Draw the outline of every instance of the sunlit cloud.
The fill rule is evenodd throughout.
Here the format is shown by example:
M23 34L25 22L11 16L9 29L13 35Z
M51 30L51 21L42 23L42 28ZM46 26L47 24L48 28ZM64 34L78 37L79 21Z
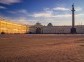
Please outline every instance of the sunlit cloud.
M47 18L56 17L60 17L58 18L63 17L70 17L72 15L70 14L64 14L56 15L48 13L38 13L31 15L34 17L42 17Z
M53 8L46 8L43 10L50 11L54 11L52 10L57 11L70 11L71 9L71 8L59 7L55 7ZM80 7L75 7L75 10L77 11L81 11L84 10Z
M52 14L48 13L36 13L31 16L35 17L52 17Z
M0 0L0 3L4 4L8 4L19 3L22 1L20 0Z
M63 7L55 7L57 8L53 8L53 10L65 11L69 11L70 9Z
M72 16L71 14L59 14L55 15L57 14L44 13L38 13L31 15L34 17L38 17L51 18L55 17L58 18L56 17L61 18L66 18L67 17L68 18ZM83 14L79 13L81 14L77 14L74 16L81 17L79 16L84 16L84 14Z

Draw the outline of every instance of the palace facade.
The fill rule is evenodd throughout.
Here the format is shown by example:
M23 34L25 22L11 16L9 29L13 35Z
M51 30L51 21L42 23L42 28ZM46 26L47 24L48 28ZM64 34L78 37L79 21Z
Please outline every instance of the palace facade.
M41 25L40 23L36 23L35 25L31 26L30 25L29 33L36 34L67 34L71 33L71 30L72 26L54 26L50 23L46 26ZM79 26L75 26L77 33L79 33L80 35L80 33L84 34L84 25L77 25Z
M12 34L17 33L23 33L36 34L70 34L71 32L71 30L72 26L53 26L52 23L50 23L46 26L44 26L40 23L36 23L35 25L27 26L29 25L24 25L12 22L9 21L4 19L0 19L0 33L4 32L2 33L9 33L7 34L12 33ZM79 26L75 26L76 30L77 33L80 34L84 34L84 25L77 25Z
M0 19L0 33L25 33L29 30L28 26L16 23L12 22L8 22L10 21L4 19Z

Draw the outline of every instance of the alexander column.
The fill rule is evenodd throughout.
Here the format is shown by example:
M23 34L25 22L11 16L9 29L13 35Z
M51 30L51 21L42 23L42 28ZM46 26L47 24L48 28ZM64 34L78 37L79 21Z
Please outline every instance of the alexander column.
M71 33L74 34L76 33L75 22L75 14L74 3L72 6L72 11L71 9L72 13L72 24Z

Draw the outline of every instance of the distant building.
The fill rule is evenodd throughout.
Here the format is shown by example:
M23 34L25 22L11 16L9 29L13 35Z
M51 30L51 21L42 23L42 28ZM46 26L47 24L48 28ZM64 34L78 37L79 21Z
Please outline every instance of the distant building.
M0 19L0 33L3 33L1 32L6 33L25 33L29 30L28 26L20 24L14 23L15 22L10 22L4 19Z
M33 33L36 34L34 33L39 34L59 34L64 33L65 34L70 33L74 34L79 33L83 33L84 35L84 25L81 25L75 26L75 12L74 3L72 6L72 11L71 9L72 13L72 26L53 26L52 23L50 23L46 26L41 25L40 23L36 23L36 24L30 27L29 33Z
M40 23L36 23L35 25L31 26L30 25L29 33L38 34L62 34L65 33L63 34L71 33L71 27L73 26L54 26L50 23L46 26L41 25ZM79 26L75 26L77 30L77 33L83 33L84 35L84 25L77 25Z
M54 26L52 25L54 24L50 23L46 26L44 26L40 23L36 23L36 24L31 26L19 24L12 22L6 21L8 20L0 19L0 33L3 33L1 32L6 33L13 33L11 34L16 33L24 33L37 34L67 34L71 33L71 27L73 26ZM75 26L77 33L79 33L80 35L80 33L84 34L84 25L77 25L79 26Z

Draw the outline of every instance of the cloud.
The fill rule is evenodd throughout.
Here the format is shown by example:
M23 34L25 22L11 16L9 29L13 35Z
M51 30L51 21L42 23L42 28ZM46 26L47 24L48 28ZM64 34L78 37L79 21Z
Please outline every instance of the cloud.
M21 17L15 20L17 23L23 24L26 24L27 26L27 24L31 25L31 23L28 19L24 17Z
M30 16L29 12L25 9L19 9L19 10L7 11L9 13L18 17L15 18L20 17L22 16L23 18L23 16L26 17Z
M8 9L6 7L2 6L0 6L0 9Z
M76 14L77 17L81 17L84 16L84 14L80 13L81 14Z
M63 14L57 15L46 13L38 13L31 15L34 17L42 17L46 18L57 17L61 18L62 17L70 17L72 15L70 14Z
M34 20L28 19L28 16L30 16L29 12L25 9L19 9L19 10L7 11L7 12L12 14L16 16L13 18L10 17L9 19L21 24L27 24L31 25L31 21L33 23L32 21Z
M46 8L41 12L39 12L32 14L32 17L37 17L38 19L38 17L42 18L40 17L45 18L52 18L56 17L60 18L65 17L70 17L72 15L67 13L62 14L57 12L52 9L47 8L46 10ZM64 11L64 9L59 9L62 10ZM67 10L68 10L68 9L67 8Z
M46 8L43 10L50 11L54 11L52 10L57 11L70 11L71 9L71 8L59 7L55 7L53 8ZM82 11L82 8L80 7L75 7L75 10L78 11Z
M26 9L22 9L13 11L9 11L10 13L18 15L24 17L22 16L26 17L31 16L29 17L36 18L42 18L40 17L45 18L56 18L54 17L58 18L56 17L61 18L65 17L65 18L67 17L71 17L71 12L66 13L66 11L69 11L69 9L64 7L58 7L56 8L50 8L52 9L48 8L44 8L42 11L30 14ZM56 10L60 10L65 12L62 14L59 12L53 11ZM79 7L75 9L78 11L83 10ZM76 16L82 16L77 14L76 14ZM83 14L82 15L83 17Z
M82 11L82 8L81 7L77 7L76 10L77 11Z
M60 7L55 7L53 8L44 8L44 10L43 11L32 14L33 17L42 17L47 18L56 17L60 18L65 17L71 17L71 9L70 8ZM75 7L76 11L81 11L83 9L80 7L76 7L76 9ZM84 16L83 14L77 14L75 15L79 17L80 16ZM62 10L63 12L64 13L61 12ZM58 11L57 12L57 10L58 10ZM66 12L67 11L69 12Z
M72 16L71 9L65 8L60 7L59 9L58 7L54 9L52 8L44 8L44 10L40 12L38 12L31 14L32 18L35 20L37 21L35 22L39 22L43 24L44 25L48 24L50 22L54 24L55 25L71 25ZM80 21L80 19L84 19L83 16L84 18L84 14L82 13L76 13L75 15L77 23L76 24L76 25L80 23L79 19ZM76 9L76 11L81 11L83 9L79 7L78 7L74 9ZM56 10L60 10L61 11L56 11ZM62 12L63 10L63 14ZM67 11L69 12L66 12Z
M55 7L57 8L53 8L53 10L57 10L64 11L69 11L70 9L63 7Z
M9 13L16 14L28 14L28 11L25 9L20 9L20 10L8 11Z
M17 15L15 19L13 19L17 21L16 22L24 24L28 24L31 25L37 23L35 22L39 22L43 24L44 25L48 24L50 22L54 24L55 26L55 24L58 25L70 25L71 23L71 16L72 18L71 12L71 7L70 9L63 7L56 7L54 8L44 8L42 11L30 13L25 9L21 9L13 11L8 11L11 13L15 15ZM78 20L77 21L81 19L79 18L83 19L82 16L83 18L84 14L78 13L75 14L77 20L78 17ZM77 10L75 11L79 11L83 10L79 7L75 9ZM77 22L78 23L81 21ZM66 12L67 10L68 12ZM60 11L57 11L58 10ZM62 14L62 12L63 12L63 13ZM11 18L11 20L12 20L12 19ZM70 10L70 11L69 11L69 10Z
M48 13L44 13L46 12L42 13L36 13L31 16L35 17L52 17L52 14Z
M42 18L40 17L47 18L68 18L72 16L73 15L66 13L68 14L53 14L47 13L43 12L45 13L36 13L31 16L35 17L40 18L38 17ZM84 16L84 14L79 13L79 14L74 15L78 17Z
M22 1L20 0L0 0L0 3L4 4L8 4L19 3Z
M65 14L55 15L51 14L44 16L44 14L39 13L40 15L36 17L28 18L24 16L16 17L18 18L13 20L15 20L15 22L22 24L24 24L33 25L38 22L43 24L44 25L48 24L49 22L53 24L54 25L71 25L71 19L72 15L70 14ZM81 19L83 19L82 16L84 16L84 14L78 13L80 14L76 14L75 16L77 20L75 21L77 21L76 25L80 22L82 21L79 21L81 16ZM29 13L29 15L30 15L30 14ZM12 19L11 18L11 20L12 20Z
M21 24L32 25L33 25L39 20L34 19L30 19L22 16L16 19L13 19L14 21ZM11 20L12 20L12 19L11 19Z

